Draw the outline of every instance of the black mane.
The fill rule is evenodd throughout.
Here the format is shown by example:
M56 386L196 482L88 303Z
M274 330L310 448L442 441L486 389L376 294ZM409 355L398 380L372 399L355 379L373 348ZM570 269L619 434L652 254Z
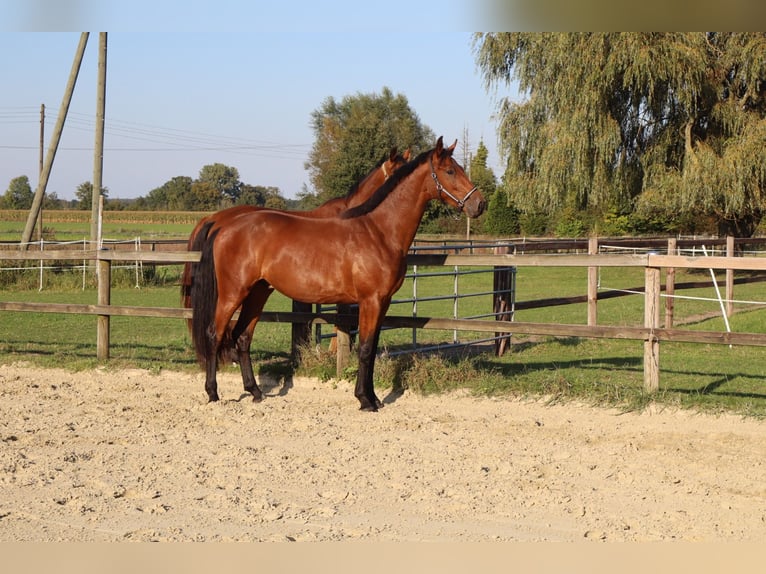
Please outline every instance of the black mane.
M345 196L345 199L349 199L353 197L359 190L360 185L362 181L367 178L363 178L363 179L353 184ZM371 172L375 170L380 168L390 158L390 154L385 154L374 166ZM396 157L399 159L402 158L401 154L396 153Z
M395 171L366 201L341 213L339 218L348 219L358 217L369 213L379 206L404 178L411 174L418 167L427 160L433 150L427 150Z

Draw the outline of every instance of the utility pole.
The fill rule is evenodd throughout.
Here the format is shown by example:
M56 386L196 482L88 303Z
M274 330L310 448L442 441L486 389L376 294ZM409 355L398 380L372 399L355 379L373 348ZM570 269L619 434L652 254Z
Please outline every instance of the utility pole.
M44 166L44 133L45 111L45 105L41 103L40 116L40 127L39 150L39 161L38 182L41 180ZM37 236L38 240L43 240L43 214L42 201L41 203L37 220ZM44 199L44 191L43 193L43 201Z
M99 49L96 112L96 129L95 134L94 159L90 235L90 241L100 248L99 223L102 214L100 209L102 184L105 112L107 52L107 33L102 31L99 35Z
M41 206L44 194L63 129L64 124L83 57L89 34L83 31L76 53L59 112L51 143L49 147L44 166L21 239L21 250L27 250Z
M105 111L107 50L107 33L102 31L99 35L99 47L97 93L96 126L94 152L94 163L90 236L91 241L99 250L101 246L101 238L103 206L102 185ZM110 305L110 297L111 267L109 262L97 261L96 272L98 291L98 305ZM97 355L99 360L105 360L109 358L110 325L110 315L97 315Z
M471 155L469 149L469 139L467 126L464 126L463 133L463 166L470 179L471 165L470 167ZM466 215L466 241L470 240L471 228L471 218Z

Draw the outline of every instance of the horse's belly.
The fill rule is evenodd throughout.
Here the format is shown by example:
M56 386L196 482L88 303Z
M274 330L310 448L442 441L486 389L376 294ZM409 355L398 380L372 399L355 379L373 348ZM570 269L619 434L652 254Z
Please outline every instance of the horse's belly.
M278 291L289 298L306 303L355 303L355 295L351 283L343 279L344 275L341 271L326 267L321 269L309 265L304 267L295 267L288 272L284 270L275 270L270 273L266 274L266 280Z
M386 297L401 284L402 266L398 264L394 267L381 261L377 253L372 250L365 250L363 257L350 246L343 252L329 252L325 249L318 249L316 243L281 258L272 260L263 270L263 276L277 291L295 300L308 303L332 303L351 304L367 298Z

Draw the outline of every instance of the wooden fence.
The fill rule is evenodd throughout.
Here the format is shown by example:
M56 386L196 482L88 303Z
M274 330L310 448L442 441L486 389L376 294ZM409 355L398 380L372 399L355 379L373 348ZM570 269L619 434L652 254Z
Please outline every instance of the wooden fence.
M667 255L650 252L639 254L462 254L439 253L410 255L407 263L425 266L481 266L518 267L529 266L584 267L589 268L588 301L588 324L559 324L488 320L387 316L384 325L392 327L450 330L465 330L494 333L530 334L569 337L627 339L642 341L644 348L644 388L651 393L659 388L660 362L660 341L715 344L766 346L766 334L684 330L660 325L661 269L700 269L766 271L766 258L721 256L674 256L672 248ZM58 260L95 261L98 277L97 305L0 302L0 310L15 311L92 314L97 316L97 355L99 359L109 359L109 320L111 316L182 318L191 317L191 310L178 308L119 306L110 304L111 268L113 261L137 261L164 265L198 261L198 252L131 252L107 250L30 252L2 250L0 260ZM597 290L594 279L598 267L644 267L644 326L597 326ZM305 323L312 321L342 323L350 318L335 314L299 312L267 312L260 320L276 322ZM590 248L593 252L598 243L592 240ZM666 289L672 291L670 283Z

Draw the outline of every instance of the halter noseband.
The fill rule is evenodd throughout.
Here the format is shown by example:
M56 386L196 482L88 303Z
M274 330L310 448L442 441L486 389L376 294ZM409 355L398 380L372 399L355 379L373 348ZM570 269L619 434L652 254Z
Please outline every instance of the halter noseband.
M463 210L465 203L478 188L475 186L461 199L457 198L446 189L440 182L437 177L433 164L432 157L430 157L429 161L431 169L431 176L435 183L440 200L442 194L446 195L456 203L459 211Z

